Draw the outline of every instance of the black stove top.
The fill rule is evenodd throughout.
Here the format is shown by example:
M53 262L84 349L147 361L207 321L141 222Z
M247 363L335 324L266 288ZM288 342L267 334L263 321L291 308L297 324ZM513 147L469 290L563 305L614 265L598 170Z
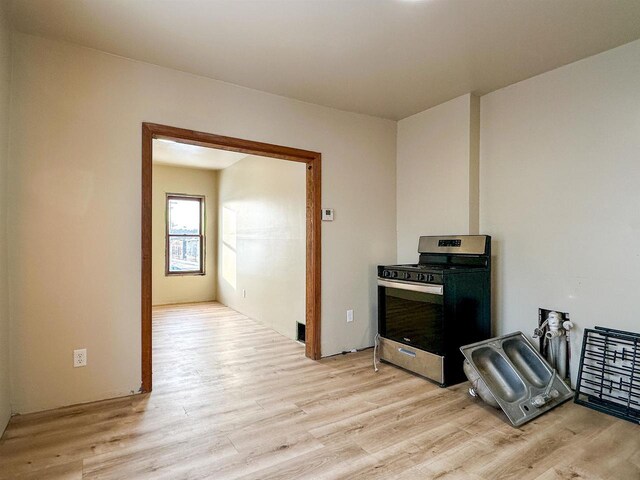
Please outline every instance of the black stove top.
M390 269L406 270L427 271L466 269L473 268L482 268L478 266L457 265L437 264L404 264L385 266L385 268Z
M490 269L490 236L451 236L449 237L421 237L418 250L420 262L413 264L386 265L378 267L378 277L384 280L426 283L443 283L446 276L453 274L462 274L466 272L476 272Z

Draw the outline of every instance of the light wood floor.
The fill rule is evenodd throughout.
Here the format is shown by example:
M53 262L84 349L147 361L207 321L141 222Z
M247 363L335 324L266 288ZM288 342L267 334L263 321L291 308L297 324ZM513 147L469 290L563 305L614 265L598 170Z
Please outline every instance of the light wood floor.
M468 397L465 384L446 390L385 364L376 375L371 369L371 350L315 362L304 358L302 346L217 303L156 308L154 312L154 393L141 395L13 418L0 445L0 479L185 479L437 479L640 479L640 427L569 403L518 429L512 428L501 414Z

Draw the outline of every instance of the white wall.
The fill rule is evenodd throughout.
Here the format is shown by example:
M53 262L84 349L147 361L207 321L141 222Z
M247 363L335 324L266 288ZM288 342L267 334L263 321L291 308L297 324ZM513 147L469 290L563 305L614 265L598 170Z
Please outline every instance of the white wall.
M480 223L481 232L493 235L495 298L493 312L498 334L518 330L530 333L536 324L538 307L567 311L579 329L573 335L572 377L576 378L582 328L600 325L635 331L640 331L640 310L637 299L640 274L640 40L544 74L489 94L481 98Z
M219 231L218 300L292 339L296 339L296 322L305 323L306 239L306 164L302 163L255 156L250 156L219 172Z
M152 270L152 304L157 305L211 301L216 299L216 284L217 188L217 171L160 165L153 165ZM178 193L194 195L201 195L205 197L205 275L175 275L169 276L165 275L166 230L166 197L167 193Z
M3 2L0 6L0 437L8 421L11 413L10 392L10 364L9 319L7 269L7 200L6 196L7 186L7 175L9 115L10 78L11 64L10 37L6 14Z
M323 154L323 206L336 208L336 221L322 225L322 355L371 345L376 318L375 265L395 260L395 123L300 102L67 44L15 33L11 108L12 124L9 171L9 223L15 226L10 239L11 339L13 347L13 401L15 410L21 413L127 394L140 388L140 204L141 122L146 121L317 151ZM72 369L72 349L88 347L88 367ZM355 308L355 322L346 324L344 311Z
M418 257L417 249L419 235L466 234L478 233L478 153L477 149L478 135L478 111L479 103L477 97L467 94L402 120L398 122L397 151L397 247L398 263L416 262Z

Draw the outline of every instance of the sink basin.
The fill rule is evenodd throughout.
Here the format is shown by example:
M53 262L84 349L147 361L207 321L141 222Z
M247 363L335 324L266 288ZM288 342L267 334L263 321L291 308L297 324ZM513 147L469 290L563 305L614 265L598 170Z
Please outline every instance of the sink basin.
M528 343L527 341L523 342L520 338L516 337L503 341L502 347L506 355L513 365L515 365L526 381L539 388L545 388L548 384L552 376L552 372L543 359Z
M525 397L527 390L517 371L494 349L490 347L482 347L473 351L472 356L474 362L473 364L485 382L495 396L502 398L506 401L510 402L514 402Z
M550 366L520 331L507 335L490 339L461 347L461 352L486 386L514 426L519 426L572 398L573 392L554 372Z

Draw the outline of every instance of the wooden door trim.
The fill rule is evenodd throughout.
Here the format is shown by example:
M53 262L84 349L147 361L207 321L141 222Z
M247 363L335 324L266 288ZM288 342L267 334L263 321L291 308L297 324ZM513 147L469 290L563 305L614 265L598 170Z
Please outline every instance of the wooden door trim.
M321 357L320 329L321 285L321 153L289 147L200 132L163 125L144 122L142 126L142 201L141 256L142 260L141 287L141 321L142 373L141 392L150 392L152 388L152 172L153 139L167 139L195 145L204 146L291 161L306 163L306 338L305 353L307 357L317 360Z

